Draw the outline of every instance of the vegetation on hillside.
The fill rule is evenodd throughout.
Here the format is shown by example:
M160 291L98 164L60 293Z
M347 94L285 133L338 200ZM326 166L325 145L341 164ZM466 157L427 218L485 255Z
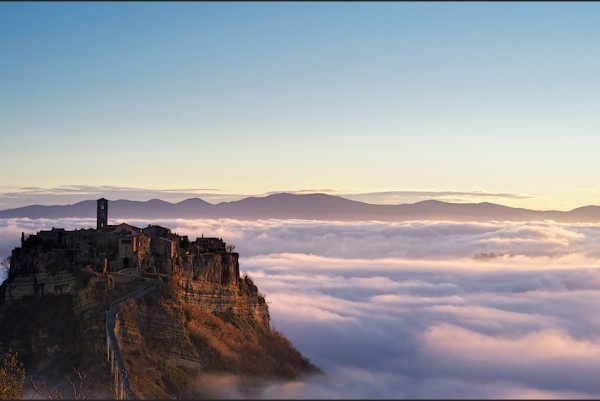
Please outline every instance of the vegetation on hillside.
M10 348L3 358L3 364L0 368L0 399L5 400L12 400L21 399L23 395L23 388L26 374L22 362L19 361L17 352L13 352Z
M77 287L73 293L58 294L46 294L42 297L26 296L17 302L2 306L0 320L0 342L5 346L20 350L19 356L27 372L26 389L36 382L40 388L49 388L53 394L62 389L62 394L70 394L72 387L69 378L79 381L77 372L87 374L86 385L89 384L89 394L105 393L107 385L111 383L110 367L106 359L105 320L105 310L109 309L111 303L148 284L143 280L138 280L127 283L113 283L109 288L105 277L87 272L83 269L77 275ZM83 305L80 295L87 299Z

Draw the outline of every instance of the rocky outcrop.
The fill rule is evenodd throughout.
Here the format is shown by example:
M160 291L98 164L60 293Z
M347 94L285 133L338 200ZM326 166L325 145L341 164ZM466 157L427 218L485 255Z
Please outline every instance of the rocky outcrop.
M73 274L65 273L61 273L53 275L48 273L38 273L33 275L18 276L7 282L6 288L5 301L8 304L16 302L27 296L36 297L42 297L48 294L60 295L72 292L77 280Z
M267 329L270 324L270 318L267 304L264 297L257 293L253 294L245 293L241 290L218 289L212 288L204 283L200 283L183 279L176 279L179 290L178 294L181 300L186 303L196 305L202 310L213 313L232 313L247 318L253 319Z
M257 288L247 276L239 277L239 254L232 252L213 252L193 255L185 255L181 257L180 274L175 274L170 278L177 297L181 302L196 305L202 310L212 313L232 313L247 318L254 319L265 328L269 328L270 320L268 306L263 295L259 293Z

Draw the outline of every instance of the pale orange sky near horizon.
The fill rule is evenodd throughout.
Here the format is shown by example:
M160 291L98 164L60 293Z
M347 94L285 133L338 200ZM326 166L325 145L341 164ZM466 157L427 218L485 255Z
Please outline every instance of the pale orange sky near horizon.
M366 203L391 205L413 203L430 199L453 203L474 203L489 202L511 207L528 208L534 210L559 210L568 211L578 207L598 204L596 203L580 204L574 207L566 202L542 202L535 197L506 193L488 193L480 191L467 192L451 191L393 191L362 193L349 193L328 190L274 191L257 194L245 194L225 193L218 191L202 189L168 190L154 190L139 188L122 188L110 186L94 187L90 186L67 186L55 188L17 188L13 187L0 189L0 210L3 210L32 205L62 205L73 204L81 201L98 199L102 197L112 200L123 199L141 201L147 201L153 199L159 199L169 202L174 203L191 198L199 198L213 204L238 200L249 197L262 197L277 193L293 193L297 194L324 193ZM549 205L553 204L557 207L542 207L543 204Z

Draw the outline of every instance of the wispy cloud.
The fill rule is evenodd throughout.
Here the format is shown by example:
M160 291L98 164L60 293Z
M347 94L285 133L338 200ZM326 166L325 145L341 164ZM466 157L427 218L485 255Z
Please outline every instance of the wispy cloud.
M503 200L535 199L529 195L510 193L495 193L480 191L422 191L414 190L392 191L364 192L359 193L330 188L326 189L321 189L288 190L286 191L273 191L263 194L268 195L284 192L295 194L323 193L342 197L353 200L367 203L391 205L404 204L410 204L425 200L437 200L455 203L462 203L488 201L498 202L502 203Z
M504 200L534 199L528 195L508 193L492 193L480 191L385 191L380 192L358 193L340 193L339 195L349 199L368 203L383 204L399 204L414 203L425 200L437 200L455 203L463 203L487 201L500 202Z
M95 199L102 197L112 200L123 199L145 201L152 199L159 199L171 202L177 202L191 198L200 198L210 203L216 203L241 199L247 196L242 194L227 194L217 189L205 188L158 189L112 186L64 185L55 187L26 187L8 186L0 187L0 210L36 204L49 205L56 205L71 204L86 200Z
M600 384L595 376L600 366L600 255L597 247L600 225L539 222L455 223L451 222L353 223L272 220L249 222L224 219L220 220L164 220L151 222L164 225L185 236L220 236L240 252L240 270L248 272L268 301L274 327L285 334L304 355L327 372L328 377L270 384L254 398L553 398L594 399L600 397ZM93 226L94 219L53 221L13 219L0 221L0 250L15 246L23 229L26 233L39 228ZM214 395L242 397L234 387ZM477 258L480 253L493 254L497 257ZM235 378L223 378L222 382L236 384ZM141 226L150 222L130 221Z

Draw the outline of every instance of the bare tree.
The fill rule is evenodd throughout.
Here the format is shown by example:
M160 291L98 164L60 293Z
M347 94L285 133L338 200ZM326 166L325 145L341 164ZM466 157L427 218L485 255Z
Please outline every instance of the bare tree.
M3 274L4 274L7 276L10 269L10 264L11 258L10 256L8 257L0 258L0 278L1 278ZM2 273L2 270L5 270L6 272L7 273Z
M75 373L75 378L73 379L67 373L66 377L72 388L72 396L65 398L60 389L49 390L45 382L34 381L33 378L31 379L33 388L34 388L35 392L49 399L64 400L64 399L77 400L86 400L90 394L89 387L89 381L86 372L72 366L72 368Z

